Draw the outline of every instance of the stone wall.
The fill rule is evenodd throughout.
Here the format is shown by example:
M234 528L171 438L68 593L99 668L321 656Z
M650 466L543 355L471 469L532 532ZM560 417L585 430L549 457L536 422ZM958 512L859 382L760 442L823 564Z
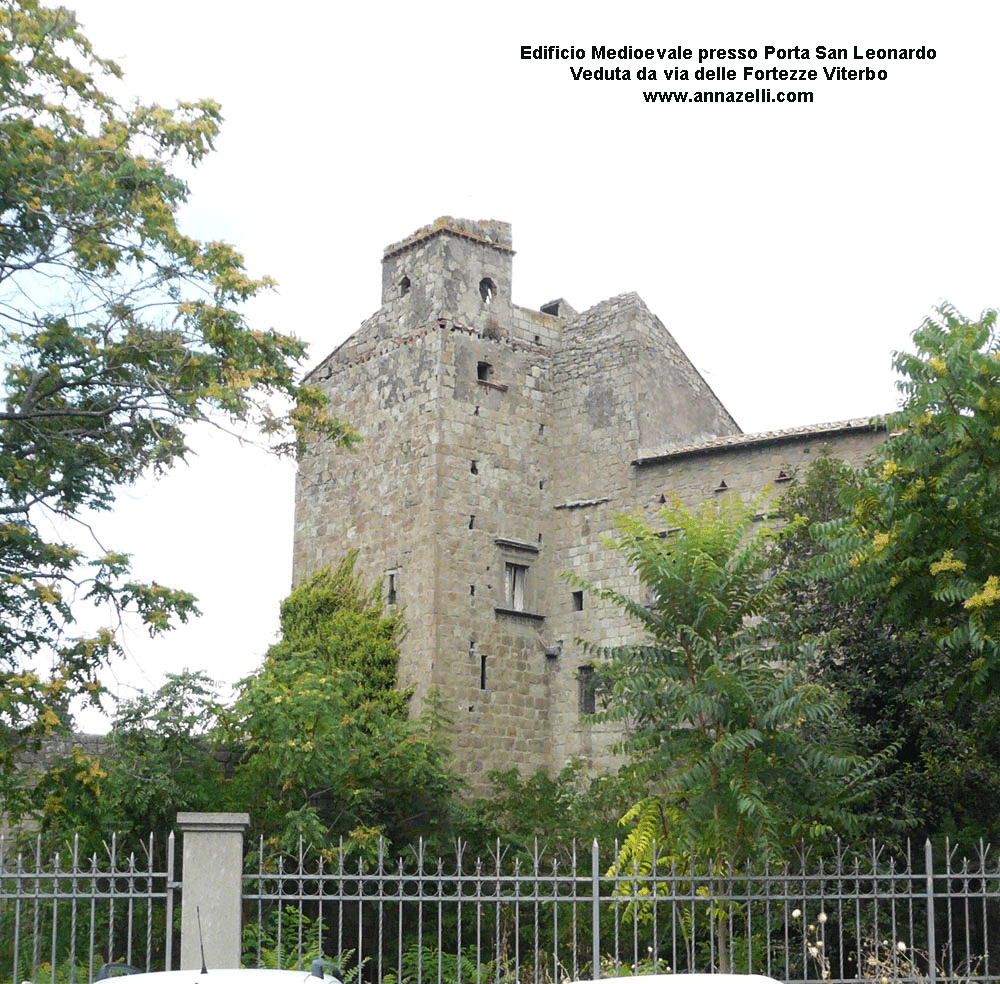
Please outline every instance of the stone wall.
M885 432L864 419L837 424L758 435L733 435L707 444L682 447L637 458L630 463L630 482L621 497L611 496L605 501L567 507L564 546L556 564L590 584L636 597L640 591L638 579L606 541L616 536L615 517L624 513L640 515L656 528L659 524L658 514L673 495L689 508L720 496L738 495L746 502L759 501L762 515L796 475L803 474L822 449L849 463L860 465L884 439ZM595 646L609 647L639 640L640 633L618 608L589 594L584 599L585 610L568 612L565 602L552 627L566 639L559 662L559 685L553 688L551 759L554 767L573 755L583 755L597 768L612 768L616 762L610 752L616 733L581 721L577 705L578 669L594 659L575 640L582 637Z

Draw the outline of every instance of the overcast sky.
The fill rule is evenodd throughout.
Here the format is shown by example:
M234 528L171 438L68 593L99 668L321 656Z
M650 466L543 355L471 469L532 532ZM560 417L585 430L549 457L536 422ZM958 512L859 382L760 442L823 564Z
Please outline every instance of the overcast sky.
M217 151L191 178L191 201L182 219L191 235L229 240L244 252L251 272L276 277L280 289L251 310L257 322L306 338L313 366L379 307L381 249L441 215L502 219L514 224L514 302L532 308L561 295L579 310L618 293L635 290L662 319L746 432L873 415L896 406L890 358L933 306L947 299L971 316L998 303L998 85L995 53L1000 7L994 0L936 2L574 2L250 3L231 0L80 0L77 13L97 51L123 65L128 91L148 102L210 96L221 102L226 121ZM154 643L129 635L130 659L107 677L113 690L157 686L163 672L202 667L227 685L253 670L275 635L278 603L290 586L294 467L208 434L195 436L198 458L157 484L123 493L118 511L100 522L107 545L133 552L138 573L197 593L204 617ZM644 90L813 90L813 104L647 104ZM691 61L594 61L591 46L694 49ZM694 82L699 48L757 48L757 59L705 60L703 68L736 68L738 82ZM933 47L937 58L908 61L854 60L853 48ZM742 82L743 67L818 70L818 82ZM582 46L585 59L522 60L520 46ZM886 81L825 81L824 67L886 69ZM570 69L629 68L632 81L574 80ZM767 47L809 49L811 59L764 57ZM847 61L816 60L820 45L850 51ZM643 63L660 70L656 84L634 79ZM689 70L688 82L663 81L664 67Z

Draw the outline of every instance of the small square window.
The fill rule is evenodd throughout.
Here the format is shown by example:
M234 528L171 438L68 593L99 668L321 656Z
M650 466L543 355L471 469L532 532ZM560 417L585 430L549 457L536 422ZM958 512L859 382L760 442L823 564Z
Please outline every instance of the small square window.
M477 362L477 379L480 381L488 381L492 375L493 369L492 365L488 362L484 361Z
M508 562L505 567L506 601L508 608L515 611L525 611L526 586L528 567Z

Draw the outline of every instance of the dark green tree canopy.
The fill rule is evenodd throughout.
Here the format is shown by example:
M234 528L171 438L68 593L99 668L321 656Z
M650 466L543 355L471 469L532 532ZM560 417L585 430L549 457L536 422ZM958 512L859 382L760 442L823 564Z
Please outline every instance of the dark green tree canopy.
M226 810L228 793L224 781L223 757L215 754L212 736L220 709L215 684L202 673L183 673L166 675L166 681L155 693L142 693L117 705L110 732L99 753L75 746L68 755L49 764L30 792L40 828L55 846L81 835L85 854L97 849L116 832L131 832L143 836L154 833L158 851L164 852L166 837L174 827L177 811Z
M282 606L283 638L270 648L260 668L241 683L233 703L220 704L214 684L201 673L171 675L158 692L120 703L103 754L86 754L79 749L49 767L26 792L44 832L58 840L82 826L99 839L115 830L154 831L160 839L173 827L178 810L246 811L271 849L296 851L300 837L329 853L343 837L349 849L377 851L380 836L399 847L416 840L446 843L457 834L459 783L450 768L449 723L432 696L424 713L414 720L408 719L408 695L396 688L396 666L403 627L400 612L385 610L378 589L365 587L354 570L353 552L335 569L321 572L292 592Z
M328 415L321 394L298 383L296 373L305 348L295 337L249 325L242 307L272 283L247 275L241 255L224 243L193 240L179 228L175 218L189 191L180 173L210 152L221 122L220 108L209 99L168 108L156 105L123 106L112 94L119 68L95 54L70 11L31 0L0 0L0 349L4 365L0 393L0 747L2 757L19 736L56 726L71 695L97 690L96 670L116 647L113 632L75 633L74 606L87 600L137 612L152 633L195 612L195 600L183 591L131 578L127 553L119 549L81 547L77 537L52 532L89 510L110 510L118 490L147 472L161 472L187 453L187 428L202 421L253 427L282 450L301 450L310 437L350 444L350 429ZM33 671L40 661L53 667L51 680L43 680Z
M847 491L848 516L821 527L818 532L826 552L822 570L844 598L884 599L888 618L900 625L921 624L950 656L954 669L954 697L962 690L973 697L1000 694L1000 438L1000 342L996 334L996 311L988 311L973 322L948 306L943 306L914 333L915 353L897 353L894 362L905 399L902 409L888 420L892 434L881 450L879 468Z
M775 854L801 839L858 832L877 762L862 760L845 748L830 725L839 709L835 697L805 673L806 659L815 640L782 637L775 616L786 577L776 566L770 530L755 527L754 510L732 498L689 511L677 502L662 511L657 530L635 516L619 519L616 546L639 576L639 597L590 588L631 615L644 632L638 644L594 651L603 705L594 720L620 722L626 729L621 749L650 794L624 818L631 828L623 862L652 863L654 841L660 851L699 851L714 857L744 858L752 854Z
M379 585L365 586L355 570L357 551L352 551L337 567L324 569L293 590L282 603L280 612L281 640L268 650L268 663L273 664L294 659L301 654L310 654L317 663L354 676L356 701L359 708L376 708L393 717L406 718L409 693L397 688L397 669L400 642L405 630L401 611L384 609Z
M320 846L333 843L343 835L360 848L373 845L383 836L398 844L449 832L458 782L451 770L448 723L433 700L423 715L412 721L407 718L407 694L397 689L397 665L403 624L399 612L385 610L378 588L366 588L354 571L355 553L350 553L336 569L321 572L293 591L282 607L283 638L270 649L260 670L242 682L237 700L223 715L225 744L240 751L234 779L234 801L246 804L258 829L268 834L273 844L292 850L300 836Z
M848 500L882 473L883 463L856 469L822 454L807 471L797 476L780 500L777 511L786 525L778 539L781 565L788 573L780 615L783 632L823 637L810 658L810 672L837 693L842 703L838 721L862 754L889 754L882 766L889 781L877 789L875 807L883 819L878 836L887 841L900 834L912 838L950 839L951 843L973 846L981 839L996 844L1000 829L994 806L1000 796L1000 696L975 696L966 688L955 689L956 674L962 670L953 653L939 644L935 628L918 618L901 618L891 611L886 597L842 597L837 584L824 576L825 558L816 533L849 514Z

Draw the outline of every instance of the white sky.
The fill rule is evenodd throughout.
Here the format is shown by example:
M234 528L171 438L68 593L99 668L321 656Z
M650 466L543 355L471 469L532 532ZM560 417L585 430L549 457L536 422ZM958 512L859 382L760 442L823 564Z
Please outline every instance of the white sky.
M120 60L130 90L147 102L211 96L222 103L226 122L217 152L193 175L185 228L196 236L229 240L244 252L251 272L275 276L280 291L253 309L255 319L308 340L312 367L379 306L381 249L442 214L511 221L516 251L514 301L530 307L562 295L579 310L632 289L660 316L746 432L874 414L896 406L890 358L933 306L946 298L970 316L998 303L998 87L995 54L1000 8L993 0L936 2L590 2L254 3L231 0L79 0L77 12L98 53ZM124 493L117 512L100 523L108 546L132 551L138 573L197 593L204 617L153 643L129 636L130 659L107 677L112 687L156 686L162 672L202 667L227 684L252 671L275 636L278 604L290 586L294 467L210 435L196 436L199 458L154 486ZM573 81L569 65L599 66L598 61L521 61L523 44L634 47L757 47L757 68L885 67L886 82L756 83L759 87L813 89L813 105L647 105L644 88L703 88L699 83ZM877 63L763 59L766 46L934 47L936 60ZM706 63L742 69L747 60ZM643 62L605 63L636 71Z

